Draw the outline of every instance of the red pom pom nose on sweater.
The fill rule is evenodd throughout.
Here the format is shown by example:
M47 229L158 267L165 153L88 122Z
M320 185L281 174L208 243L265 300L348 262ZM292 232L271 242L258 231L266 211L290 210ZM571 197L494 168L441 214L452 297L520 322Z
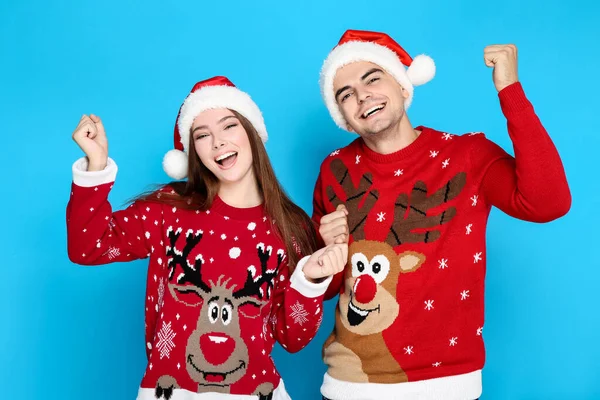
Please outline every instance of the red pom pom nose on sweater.
M377 284L374 279L374 278L369 275L363 275L358 277L353 287L355 299L362 304L366 304L372 301L375 297L377 290Z
M221 333L213 333L215 332L205 334L200 337L200 346L203 354L207 362L213 365L220 365L224 363L229 359L235 348L235 341L228 335Z

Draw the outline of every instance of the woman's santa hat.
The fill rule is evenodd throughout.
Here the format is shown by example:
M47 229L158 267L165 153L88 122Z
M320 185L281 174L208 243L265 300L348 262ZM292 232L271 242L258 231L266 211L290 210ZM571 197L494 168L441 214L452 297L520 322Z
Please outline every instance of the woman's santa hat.
M258 133L263 142L267 141L268 135L261 111L248 94L240 90L226 77L218 76L196 83L180 108L174 130L174 149L166 153L163 160L163 170L172 178L178 180L186 178L188 173L188 150L190 131L196 117L202 112L209 109L226 108L237 112L249 120Z
M336 47L332 50L322 66L320 77L321 94L334 121L341 128L347 131L347 124L336 102L333 83L337 70L346 65L360 61L367 61L378 65L395 78L402 87L409 92L409 96L405 101L405 110L410 106L413 96L414 86L422 85L433 79L436 70L434 62L429 56L420 55L412 59L406 51L387 34L377 32L354 30L348 30L344 34Z

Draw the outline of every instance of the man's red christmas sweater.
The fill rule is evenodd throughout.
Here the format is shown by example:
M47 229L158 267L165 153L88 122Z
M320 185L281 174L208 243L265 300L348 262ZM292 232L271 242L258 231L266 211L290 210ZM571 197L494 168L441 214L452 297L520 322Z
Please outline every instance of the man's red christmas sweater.
M324 359L329 368L322 387L322 395L336 400L418 398L475 399L481 395L481 373L485 356L482 332L484 324L484 282L486 263L485 230L491 207L495 206L514 217L535 222L551 221L565 214L570 206L570 193L559 155L518 82L499 93L500 103L508 122L508 131L514 146L514 158L479 133L456 135L423 127L417 128L421 133L413 143L396 153L384 155L371 151L360 138L341 150L335 151L323 162L315 190L313 219L318 223L322 216L331 212L341 203L346 204L351 238L349 264L344 273L335 277L328 296L340 293L335 330L324 346Z

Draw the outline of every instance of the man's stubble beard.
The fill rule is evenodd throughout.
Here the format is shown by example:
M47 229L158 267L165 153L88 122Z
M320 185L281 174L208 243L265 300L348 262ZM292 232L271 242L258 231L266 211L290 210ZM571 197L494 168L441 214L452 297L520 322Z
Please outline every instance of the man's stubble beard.
M384 137L391 133L395 128L399 127L401 121L405 114L404 110L399 110L390 118L383 120L377 121L372 127L365 129L364 133L360 136L365 136L370 138L374 138L379 136Z

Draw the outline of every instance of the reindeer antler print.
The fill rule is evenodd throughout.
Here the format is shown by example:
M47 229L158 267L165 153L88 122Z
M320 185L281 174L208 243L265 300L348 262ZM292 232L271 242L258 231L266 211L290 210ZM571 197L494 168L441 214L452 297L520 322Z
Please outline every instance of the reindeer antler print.
M275 278L279 272L282 262L286 259L285 252L281 249L277 251L277 266L273 269L268 269L268 262L272 253L272 247L270 246L265 247L264 243L258 243L257 248L258 255L261 265L261 271L258 273L255 266L248 267L246 280L243 287L233 293L233 298L239 298L247 296L257 295L262 301L263 297L269 299L274 286ZM266 294L263 288L263 284L266 284Z
M456 175L441 188L431 195L427 197L427 188L425 182L419 181L414 185L409 199L406 193L399 194L395 204L394 222L386 239L387 244L395 246L405 243L433 242L439 238L441 234L439 230L429 230L423 233L415 232L413 230L437 227L449 222L456 214L456 207L450 207L436 215L427 215L428 211L453 199L461 192L466 182L466 173L462 172Z
M354 240L361 240L365 238L364 229L364 225L368 215L378 199L378 191L374 190L365 195L372 185L372 173L366 173L362 176L359 182L358 187L354 187L348 169L341 160L336 159L331 162L330 167L333 174L337 181L341 185L346 197L346 202L342 201L336 194L332 186L327 186L327 195L330 201L336 209L339 204L345 204L348 211L348 223L350 234L353 235ZM361 208L360 205L364 197L364 201Z
M182 272L176 278L177 284L183 284L189 282L205 292L209 292L210 288L202 279L201 269L204 262L202 255L198 254L193 265L187 260L188 257L193 248L201 241L203 235L203 231L199 230L195 232L191 229L187 231L185 236L186 242L184 249L181 251L177 249L176 244L182 232L181 227L175 231L170 226L167 231L167 235L171 244L166 249L166 254L168 258L167 265L170 270L169 275L169 280L172 279L177 265L181 266Z

